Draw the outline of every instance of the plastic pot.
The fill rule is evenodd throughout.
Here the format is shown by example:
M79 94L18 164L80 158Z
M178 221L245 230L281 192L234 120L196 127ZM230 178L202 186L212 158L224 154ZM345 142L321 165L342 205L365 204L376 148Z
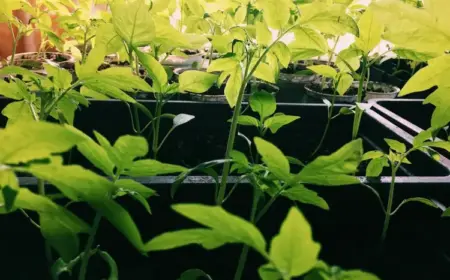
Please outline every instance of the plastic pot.
M367 89L362 93L364 94L363 101L366 102L373 99L392 99L396 97L401 90L397 87L386 84L374 82L369 82L367 85ZM334 95L320 91L321 84L319 80L317 80L305 86L306 92L308 96L316 100L320 100L325 99L332 101ZM346 94L342 96L337 94L335 98L335 103L354 104L357 100L357 93L359 86L359 82L355 81L349 90ZM325 83L325 89L329 89L330 83Z
M43 64L48 60L62 67L71 67L68 65L75 63L75 58L69 54L56 52L40 52L42 53L34 52L29 52L25 53L19 53L15 55L14 60L14 65L19 66L26 68L35 72L44 73L45 75L44 67L43 69ZM9 63L11 59L10 55L7 59Z
M186 56L170 55L166 58L161 61L161 64L165 66L169 66L175 68L177 68L182 67L180 68L192 67L195 65L201 66L205 61L205 57L204 59L205 53L202 51L189 51ZM194 53L192 54L189 53Z

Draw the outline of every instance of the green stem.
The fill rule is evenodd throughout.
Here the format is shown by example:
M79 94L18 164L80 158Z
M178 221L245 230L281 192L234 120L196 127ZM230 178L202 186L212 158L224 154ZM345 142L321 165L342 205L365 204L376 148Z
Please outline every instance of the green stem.
M45 253L47 261L50 264L54 263L53 262L52 250L50 245L47 240L46 242L45 240ZM45 184L44 180L40 179L38 179L37 188L38 186L38 194L44 197L46 193L45 188Z
M90 255L91 257L90 252L94 242L95 238L95 236L99 227L102 216L101 214L97 213L94 219L93 226L89 235L87 243L85 247L84 253L82 257L80 271L78 278L78 280L85 280L86 278L87 271Z
M286 34L296 26L291 26L279 35L275 41L265 49L261 56L257 60L252 69L249 69L251 61L251 58L248 62L245 71L244 77L239 93L236 105L234 109L231 127L229 132L226 151L225 155L225 159L230 159L230 154L234 147L234 144L237 131L238 119L241 113L243 96L247 85L252 77L254 73L259 65L263 60L273 46ZM223 169L221 182L216 200L216 205L222 205L225 195L228 177L231 166L231 162L226 162ZM247 54L247 59L249 58Z
M156 161L158 153L160 147L159 146L159 137L161 118L163 104L162 101L158 99L157 101L156 108L156 112L155 116L156 120L155 122L153 134L153 141L152 146L153 156Z
M335 50L336 50L338 42L339 42L340 36L337 36L335 43L330 53L329 54L329 58L327 62L328 67L331 64ZM322 77L321 85L321 89L323 90L325 85L326 78L324 77Z
M244 245L241 252L239 260L237 269L234 276L234 280L240 280L244 271L247 258L248 257L249 247L248 245ZM260 197L260 191L256 185L254 187L254 191L253 200L250 218L250 222L255 225L255 218Z
M318 145L314 151L311 156L312 157L319 151L322 146L325 139L327 135L332 118L332 114L334 109L336 94L337 94L336 90L336 86L333 93L333 95L332 100L330 108L328 108L328 117L326 125L322 136L320 141ZM339 82L340 81L336 82L339 83Z
M86 29L86 31L84 33L84 41L83 45L82 58L82 63L85 63L87 51L87 37L88 29Z
M396 174L399 167L401 163L398 163L398 164L392 167L391 180L387 208L385 213L385 217L381 238L381 243L385 243L384 242L386 238L391 216L394 195L395 185Z
M13 40L12 52L10 61L10 65L14 65L14 62L15 56L17 49L17 44L20 39L21 35L19 33L17 37L16 37L14 33L14 30L10 22L8 22L8 27L12 36Z
M361 103L363 94L365 77L367 70L367 57L363 55L363 58L362 71L360 76L358 90L357 99L357 103ZM354 119L352 133L352 139L356 139L358 135L359 131L360 124L363 111L359 106L356 106L355 114Z

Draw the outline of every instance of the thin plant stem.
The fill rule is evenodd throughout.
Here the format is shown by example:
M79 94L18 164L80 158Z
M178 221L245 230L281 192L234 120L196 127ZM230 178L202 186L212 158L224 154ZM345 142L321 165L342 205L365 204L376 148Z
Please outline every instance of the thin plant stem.
M87 39L88 31L89 29L87 28L84 33L84 39L82 55L82 63L85 63L87 52Z
M357 99L357 103L361 103L363 94L364 84L366 74L367 70L367 57L363 55L363 58L362 71L360 76L358 90ZM352 138L353 140L357 138L359 131L360 124L363 112L363 110L357 106L356 106L353 125L352 134Z
M159 100L159 97L157 100L155 118L157 119L154 123L153 139L152 146L153 156L156 161L158 153L158 152L160 148L159 143L159 134L161 119L160 117L162 113L163 101Z
M247 258L248 257L249 247L248 245L244 245L241 252L239 260L237 269L234 276L234 280L240 280L244 271ZM261 193L257 186L255 184L254 188L254 191L252 207L250 217L250 222L254 224L259 201Z
M242 82L238 97L237 102L234 109L231 127L229 132L226 151L225 155L225 159L230 159L230 154L234 147L235 138L237 133L238 119L241 113L243 96L248 83L259 65L263 60L267 54L276 43L286 34L296 26L292 26L281 33L274 42L265 49L254 65L252 69L249 69L251 58L249 60L249 56L247 53L247 65L245 71L243 82ZM219 187L218 195L216 199L216 204L221 205L224 199L227 185L227 181L231 166L231 162L227 162L224 166L222 176L221 183Z
M14 34L14 30L10 22L8 20L8 27L12 36L13 40L12 52L10 61L10 65L14 65L14 61L17 49L17 44L21 37L21 34L19 33L16 38L16 35Z
M100 213L96 213L93 224L93 226L89 235L87 243L82 257L80 271L78 278L78 280L85 280L86 278L87 271L90 255L91 248L93 245L95 238L95 236L98 230L102 216Z
M314 151L311 156L312 157L319 151L322 146L324 141L326 137L331 123L333 110L334 110L335 100L337 92L336 91L336 87L333 91L333 95L331 105L329 109L328 107L328 113L327 122L322 136L320 141L318 145Z
M33 225L37 228L39 229L41 228L39 224L32 219L26 212L26 211L21 208L19 209L21 212L31 223Z
M333 56L337 47L338 41L339 43L340 36L337 36L335 43L330 53L329 54L329 58L327 62L328 67L331 63L333 58ZM322 77L321 85L321 89L323 90L325 85L325 82L326 78L324 77Z
M45 241L45 253L47 261L50 264L54 263L53 262L52 250L50 245L49 242ZM44 180L40 179L39 178L37 183L38 185L38 194L42 196L45 196L46 193L45 188L45 184Z
M386 238L391 216L392 216L391 211L392 213L393 200L394 196L395 184L396 174L399 167L401 163L399 163L391 168L391 180L389 193L388 202L386 210L383 228L381 236L381 243L385 243L384 242Z

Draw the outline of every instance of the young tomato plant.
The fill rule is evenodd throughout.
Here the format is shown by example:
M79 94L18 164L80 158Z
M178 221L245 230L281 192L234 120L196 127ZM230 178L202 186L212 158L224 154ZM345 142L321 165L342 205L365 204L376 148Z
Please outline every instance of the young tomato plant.
M78 280L86 279L88 262L90 257L97 255L107 261L111 269L111 277L118 277L115 262L109 254L101 250L99 246L94 247L94 238L101 219L105 218L123 234L137 250L143 251L143 244L138 229L127 210L114 200L119 196L130 195L138 201L150 212L150 208L146 199L156 194L154 191L131 179L121 179L122 175L138 177L183 172L185 167L165 164L152 160L136 160L137 157L145 156L148 151L148 146L145 138L133 136L121 136L113 146L100 134L95 133L99 144L71 126L64 126L43 122L19 121L0 131L0 140L6 145L0 152L0 207L2 215L18 211L24 214L34 226L40 230L47 243L52 247L47 250L48 261L53 264L52 250L56 251L60 256L52 266L51 272L54 279L58 279L59 275L65 272L71 272L79 264ZM63 165L60 154L75 147L97 167L112 179L111 180L76 165ZM97 212L92 226L88 225L64 207L53 201L60 198L68 199L72 202L85 202ZM20 187L16 173L30 174L42 181L48 181L60 192L55 194L35 193L24 187ZM84 250L80 250L79 234L89 234ZM28 215L28 211L38 212L39 218L38 222Z
M338 114L334 116L333 115L336 97L338 95L342 96L346 93L351 86L353 82L353 77L349 73L342 71L338 72L332 67L328 65L318 65L314 66L309 66L308 69L309 69L323 78L322 81L322 91L326 86L332 89L331 103L327 98L323 100L327 107L327 122L323 134L319 143L311 155L313 156L319 151L327 135L330 124L332 119L336 118L340 114L353 114L353 108L342 108ZM326 83L326 79L329 79L328 86Z
M413 146L408 149L406 145L398 141L390 139L384 139L390 148L388 155L380 151L370 151L364 154L363 161L370 160L366 170L366 177L379 177L385 167L390 167L391 171L391 181L389 189L389 194L386 208L379 195L377 195L380 200L385 216L381 237L381 243L386 239L391 217L405 204L411 202L419 202L438 209L438 205L432 200L421 197L416 197L405 199L394 209L393 205L395 189L395 185L397 173L403 164L411 164L407 156L414 152L419 151L432 154L435 153L431 148L438 148L450 151L450 142L446 141L438 140L433 137L435 130L429 129L415 137Z
M281 226L278 234L272 238L269 247L262 234L255 225L227 212L219 206L208 206L197 204L180 204L171 206L176 212L206 227L203 228L194 228L165 233L154 238L145 245L146 251L158 251L174 249L192 244L197 244L208 250L216 249L228 243L242 243L259 253L267 262L258 269L259 278L264 280L275 279L289 280L301 276L306 276L306 279L314 279L318 276L322 279L332 279L322 277L333 276L344 277L347 273L351 275L357 273L361 279L379 279L374 275L360 271L347 271L333 272L328 265L318 260L321 245L313 240L311 227L301 212L295 207L291 208ZM197 274L204 275L207 273L196 270Z

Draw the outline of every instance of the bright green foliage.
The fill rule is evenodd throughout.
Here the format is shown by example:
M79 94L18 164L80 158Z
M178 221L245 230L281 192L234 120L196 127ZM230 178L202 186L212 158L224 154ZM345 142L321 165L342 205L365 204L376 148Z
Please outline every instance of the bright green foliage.
M217 76L216 75L200 71L191 70L183 72L179 77L180 91L183 92L203 93L210 89L217 80Z
M303 185L299 184L300 185L295 185L292 187L282 192L281 195L286 197L290 199L290 200L297 201L302 203L314 205L321 208L325 210L329 210L329 206L327 202L315 192L306 188Z
M261 154L263 162L267 165L269 170L276 176L281 179L289 177L290 173L290 167L288 159L285 156L277 147L270 143L260 138L255 138L254 140L259 154Z
M310 225L302 214L298 209L293 207L290 210L286 218L281 226L279 234L272 239L269 256L271 261L282 275L282 279L290 279L293 277L301 276L313 268L317 261L320 249L320 245L312 240L312 231Z
M363 149L362 144L362 140L358 139L347 144L334 153L328 156L320 156L303 168L300 172L291 179L292 182L296 182L314 184L328 186L337 186L342 185L359 184L359 179L351 175L356 172L359 164L362 158Z
M200 244L207 249L213 249L221 246L227 243L243 243L248 245L261 253L265 252L266 243L263 236L255 226L244 220L227 212L218 206L206 206L198 204L182 204L178 205L174 205L173 209L179 213L209 228L210 229L200 229L184 230L166 233L156 237L144 246L147 251L162 250L167 250L194 243Z
M360 270L350 270L346 271L341 269L340 267L334 266L330 266L323 261L319 261L315 266L315 267L305 278L305 280L330 280L334 279L339 280L380 280L378 277L370 273L365 272Z

